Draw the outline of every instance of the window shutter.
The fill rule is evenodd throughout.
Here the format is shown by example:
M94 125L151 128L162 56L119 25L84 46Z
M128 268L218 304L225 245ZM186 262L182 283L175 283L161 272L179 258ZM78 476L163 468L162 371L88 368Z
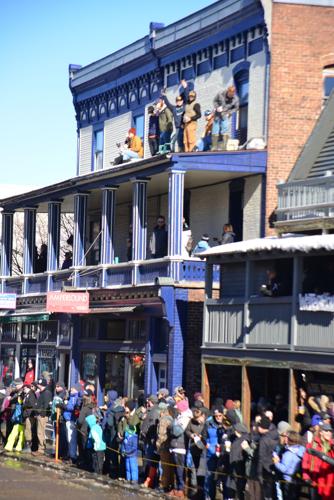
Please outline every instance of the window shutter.
M125 139L128 132L129 128L131 128L131 112L129 112L116 117L105 121L104 126L104 149L103 168L109 168L114 160L118 155L118 149L116 143L124 144Z
M79 175L90 173L92 169L92 126L87 127L81 128L80 131L79 157Z
M144 148L144 158L149 158L151 157L149 145L148 140L148 128L149 124L148 107L153 105L155 103L150 103L145 106L144 125L144 138L143 142Z

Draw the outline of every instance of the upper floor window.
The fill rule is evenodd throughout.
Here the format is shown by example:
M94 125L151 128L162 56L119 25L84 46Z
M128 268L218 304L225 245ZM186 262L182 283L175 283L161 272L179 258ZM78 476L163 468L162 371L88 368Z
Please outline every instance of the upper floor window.
M135 117L134 118L134 124L136 131L136 135L141 138L144 143L144 115L139 115Z
M94 132L94 170L101 170L103 167L103 130L99 130Z
M234 78L236 87L240 102L238 117L237 130L237 136L240 142L240 144L244 144L247 140L248 111L249 84L249 70L242 70L235 74Z
M329 65L324 67L323 72L323 81L324 99L327 100L331 93L334 88L334 63L333 65Z

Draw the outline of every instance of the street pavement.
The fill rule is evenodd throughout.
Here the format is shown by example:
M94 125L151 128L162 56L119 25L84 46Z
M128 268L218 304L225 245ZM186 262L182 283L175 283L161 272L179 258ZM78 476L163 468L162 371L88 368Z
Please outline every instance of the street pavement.
M86 478L70 478L61 471L48 470L44 468L33 466L11 458L0 461L0 499L14 500L18 499L51 500L63 500L68 497L71 500L102 500L106 499L119 500L139 500L144 499L148 500L149 496L143 494L139 491L129 491L124 488L118 488L115 486L104 486Z

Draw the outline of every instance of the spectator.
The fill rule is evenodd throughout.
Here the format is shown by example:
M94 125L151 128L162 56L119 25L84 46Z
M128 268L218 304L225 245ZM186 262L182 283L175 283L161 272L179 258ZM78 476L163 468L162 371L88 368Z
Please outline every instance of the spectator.
M30 358L29 358L27 362L27 367L26 372L24 378L24 385L29 386L32 384L35 379L35 369L34 360Z
M36 452L32 452L33 455L45 454L46 448L46 439L45 435L48 419L50 412L50 404L52 400L52 394L48 387L47 381L43 378L38 380L36 384L39 391L38 404L37 403L38 408L35 410L37 431L38 448Z
M129 226L129 228L128 237L126 241L127 251L127 260L128 262L132 260L132 245L133 231L133 227L131 223Z
M148 114L149 118L148 123L148 140L150 151L151 156L155 156L158 152L159 148L160 130L159 127L159 118L155 109L154 106L148 106Z
M42 244L40 248L40 250L37 256L36 263L36 267L35 272L38 273L42 273L46 271L47 269L47 246L46 244Z
M130 424L126 426L123 440L121 446L121 454L125 457L125 461L126 479L133 484L138 484L138 465L137 461L138 443L138 437L136 433L136 427Z
M220 244L224 244L233 243L235 240L235 233L233 232L233 228L232 224L226 223L228 224L224 224L223 228L223 232L222 239L220 243Z
M160 139L159 143L161 147L162 146L166 147L167 144L170 144L172 131L173 131L173 116L172 112L168 108L164 100L161 97L158 102L156 107L158 112L159 121Z
M165 222L165 218L162 214L157 219L157 224L154 229L150 241L150 249L152 258L161 258L167 255L168 251L168 234Z
M106 446L105 442L103 441L102 430L101 426L97 422L96 415L92 414L86 417L86 422L89 429L89 433L87 441L86 446L91 451L92 461L92 467L94 472L98 474L102 474L103 470L104 457Z
M185 110L185 105L188 99L189 88L186 81L182 79L181 84L182 92L176 98L176 104L172 106L164 91L162 97L168 108L172 112L174 121L175 130L171 139L171 151L175 151L175 145L177 142L178 148L178 152L184 151L183 124L183 117Z
M193 251L193 255L196 256L196 254L202 253L210 248L209 242L210 238L208 234L206 233L204 233L201 237L201 238L196 245Z
M203 133L201 137L197 142L196 146L196 150L201 151L199 152L205 151L209 151L211 147L212 141L212 130L214 119L214 114L211 110L206 110L204 114L206 123L205 124L205 128Z
M258 467L258 477L262 486L263 495L265 499L270 499L274 498L274 484L273 467L272 454L278 442L278 433L272 431L272 425L270 420L267 416L262 416L258 424L258 431L260 435L259 444Z
M168 493L173 490L174 480L173 470L171 466L172 460L170 449L170 439L173 422L173 416L174 414L171 408L164 401L159 403L160 416L157 431L157 451L160 457L162 472L161 479L161 483L164 493Z
M184 144L185 152L189 152L193 151L196 146L196 142L197 122L201 117L201 111L200 104L196 100L196 92L193 90L191 90L188 95L188 99L185 107L185 111L183 116L184 130Z
M76 425L77 419L79 415L79 407L80 403L79 394L81 391L81 385L78 383L73 386L70 390L69 399L64 401L63 410L63 417L65 422L69 456L72 462L76 464L77 458L77 429Z
M212 150L218 150L219 144L222 140L222 150L226 149L229 137L229 133L231 126L231 114L239 110L239 99L236 93L236 88L232 85L225 90L217 94L213 102L215 110L214 120L212 128Z
M68 268L72 267L72 253L71 251L67 251L66 253L65 251L65 257L61 268L62 270L66 269L70 269Z
M130 128L128 132L127 140L124 149L122 153L123 162L128 161L132 159L138 159L143 158L143 146L141 138L136 135L136 128Z
M192 233L190 228L184 217L183 218L182 239L182 257L186 259L190 256L192 250L193 242Z
M276 468L283 476L284 482L282 483L283 497L286 500L299 497L299 492L297 487L295 475L300 466L303 455L305 451L304 447L300 445L300 437L297 432L289 430L287 433L287 444L281 459L278 454L274 454L273 459Z

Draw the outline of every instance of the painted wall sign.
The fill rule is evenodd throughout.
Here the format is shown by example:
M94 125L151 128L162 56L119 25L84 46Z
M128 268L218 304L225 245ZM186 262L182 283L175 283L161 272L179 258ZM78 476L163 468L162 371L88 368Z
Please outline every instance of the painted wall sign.
M47 302L46 307L47 311L51 312L78 313L89 313L89 293L85 292L47 292Z
M16 301L17 295L13 293L0 293L0 309L16 309Z
M300 310L318 312L316 311L321 311L334 312L334 296L327 294L318 295L310 293L311 294L299 295L299 306Z

